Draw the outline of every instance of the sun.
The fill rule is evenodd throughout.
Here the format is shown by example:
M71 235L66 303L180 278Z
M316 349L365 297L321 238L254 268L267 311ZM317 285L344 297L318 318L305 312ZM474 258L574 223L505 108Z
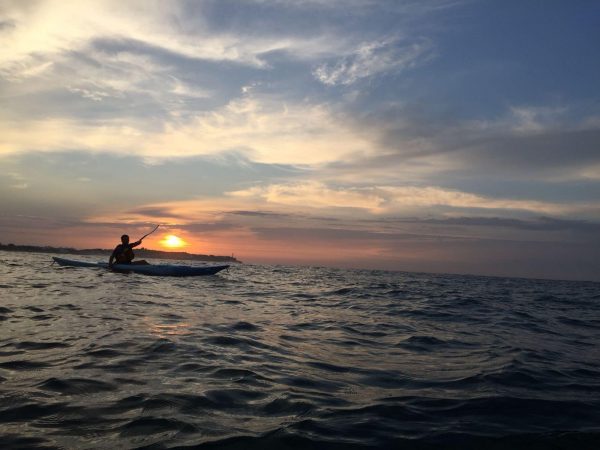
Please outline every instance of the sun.
M186 245L186 242L180 238L174 235L166 235L160 242L164 247L173 248L180 248Z

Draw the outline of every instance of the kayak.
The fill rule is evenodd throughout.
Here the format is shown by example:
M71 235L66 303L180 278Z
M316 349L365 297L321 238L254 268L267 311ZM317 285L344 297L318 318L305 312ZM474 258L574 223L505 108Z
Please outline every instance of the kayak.
M126 264L114 264L112 270L119 272L132 272L146 275L165 276L176 276L180 277L187 276L191 276L212 275L217 273L222 270L227 269L229 265L192 266L165 264L150 264L146 265ZM83 261L64 259L66 258L53 257L54 262L62 266L79 267L109 268L108 263L104 262L98 262L96 263Z

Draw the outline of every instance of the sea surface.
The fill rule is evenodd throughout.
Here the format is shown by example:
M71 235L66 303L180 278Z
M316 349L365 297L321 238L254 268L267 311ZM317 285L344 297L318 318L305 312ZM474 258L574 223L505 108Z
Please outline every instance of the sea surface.
M420 449L600 449L600 283L556 281L302 267L236 265L214 277L174 278L112 273L103 269L57 267L49 254L0 252L0 448L41 449L199 448L204 449L358 449L381 448ZM96 261L95 257L73 256L78 259Z

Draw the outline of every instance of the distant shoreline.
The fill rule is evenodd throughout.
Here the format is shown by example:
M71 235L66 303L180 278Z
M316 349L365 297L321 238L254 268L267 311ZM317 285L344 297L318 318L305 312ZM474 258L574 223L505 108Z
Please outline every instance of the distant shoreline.
M38 246L28 245L18 245L17 244L0 244L0 250L16 252L56 253L61 254L94 255L100 255L108 257L112 252L112 250L106 249L77 249L65 247ZM184 252L170 252L140 248L135 250L136 256L140 258L152 258L167 259L186 260L209 261L221 261L242 263L233 256L210 255L200 254L195 254Z

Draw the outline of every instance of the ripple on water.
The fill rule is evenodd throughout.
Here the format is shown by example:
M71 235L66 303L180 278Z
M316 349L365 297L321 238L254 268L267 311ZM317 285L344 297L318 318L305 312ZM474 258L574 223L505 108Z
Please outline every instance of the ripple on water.
M36 419L60 413L65 414L76 410L76 408L69 407L67 403L61 402L57 402L50 404L28 402L28 403L2 409L0 412L0 423L26 422L30 422Z
M82 378L58 378L52 377L39 384L37 387L43 390L52 391L67 395L73 395L88 394L100 392L113 391L117 389L115 384L97 380Z
M174 419L155 417L143 417L131 421L120 427L120 436L144 436L156 434L161 434L166 432L189 433L196 431L196 427L189 423Z
M306 364L315 368L316 368L330 372L339 373L345 373L349 372L353 370L353 368L349 367L336 365L324 362L316 361L311 361Z
M449 343L441 339L436 338L432 336L411 336L394 345L398 347L404 348L409 350L425 352L435 351L441 349L449 347L450 345Z
M235 347L241 349L256 348L267 349L272 347L259 341L258 340L245 337L236 337L225 335L216 335L204 339L204 342L217 346L228 347Z
M283 394L281 396L261 406L262 413L268 416L296 416L296 417L305 415L312 411L315 407L315 405L306 401L289 399L287 395Z
M52 441L46 438L38 437L24 437L17 434L10 433L1 435L3 447L8 449L51 450L60 449L60 447L52 445Z
M16 348L28 350L44 350L60 348L67 348L71 346L67 343L61 342L41 342L25 341L19 343L13 344Z
M25 371L36 370L52 366L50 364L45 362L28 360L12 360L10 361L0 362L0 368L18 371Z
M48 321L54 319L58 319L58 317L51 314L37 314L39 315L31 316L30 318L31 320L40 321Z
M142 354L148 355L149 356L155 354L171 353L177 350L177 345L173 342L166 339L161 339L154 342L142 350Z
M259 377L256 373L250 370L230 368L220 368L211 372L211 376L220 379L235 380L239 380L244 378L255 377Z
M204 392L205 397L214 403L215 407L220 409L241 408L245 406L250 402L265 398L269 394L263 392L245 389L217 389Z
M232 331L245 331L254 332L259 331L262 329L260 327L254 324L242 321L241 321L234 324L229 327Z
M122 356L124 353L118 350L116 350L112 348L101 348L103 349L92 350L85 352L85 356L90 356L96 358L112 358L120 356Z

